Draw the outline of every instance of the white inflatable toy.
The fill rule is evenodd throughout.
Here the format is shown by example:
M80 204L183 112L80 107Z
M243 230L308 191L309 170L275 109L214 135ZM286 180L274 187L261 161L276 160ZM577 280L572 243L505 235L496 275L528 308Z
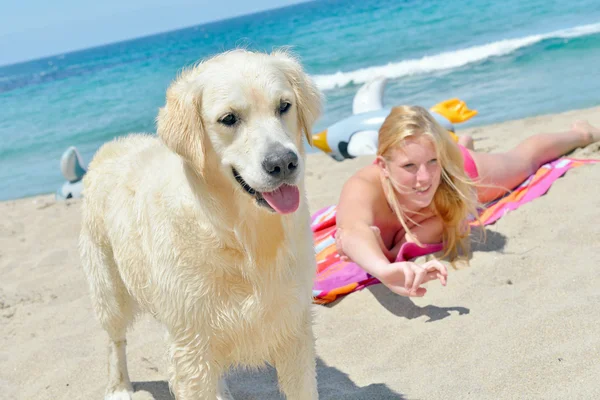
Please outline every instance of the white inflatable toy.
M313 135L313 145L326 153L336 160L341 161L363 155L375 155L377 150L378 132L383 122L390 112L392 107L383 107L383 96L387 77L378 77L364 84L357 92L353 101L353 115L335 123L320 133ZM463 122L477 114L476 110L469 110L464 102L457 99L450 99L431 107L430 112L442 126L446 128L455 138L453 123Z

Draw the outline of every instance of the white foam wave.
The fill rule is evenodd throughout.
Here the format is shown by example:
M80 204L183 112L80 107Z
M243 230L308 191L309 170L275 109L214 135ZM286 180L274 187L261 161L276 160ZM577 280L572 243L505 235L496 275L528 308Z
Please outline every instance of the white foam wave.
M350 83L361 84L366 82L377 76L382 76L392 79L407 76L457 68L493 57L506 55L520 48L527 47L547 39L556 38L571 38L600 33L600 23L595 24L583 25L567 29L559 30L543 34L533 35L520 38L503 40L450 52L446 52L417 59L406 60L385 65L375 66L344 72L339 71L333 74L323 75L314 75L313 79L321 90L328 90L344 86Z

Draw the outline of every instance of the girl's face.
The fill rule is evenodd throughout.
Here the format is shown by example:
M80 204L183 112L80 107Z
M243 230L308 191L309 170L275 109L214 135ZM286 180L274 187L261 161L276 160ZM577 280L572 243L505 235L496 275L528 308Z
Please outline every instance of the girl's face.
M405 139L403 146L392 151L391 161L387 163L379 156L378 161L385 175L390 177L398 185L398 201L410 210L416 211L429 206L440 184L441 176L441 167L438 162L436 150L431 139L423 135Z

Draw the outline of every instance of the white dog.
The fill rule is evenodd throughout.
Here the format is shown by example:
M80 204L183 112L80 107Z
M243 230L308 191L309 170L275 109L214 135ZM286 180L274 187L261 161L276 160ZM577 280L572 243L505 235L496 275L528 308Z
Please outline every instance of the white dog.
M109 372L106 399L131 399L132 388L126 367L126 330L139 312L149 312L165 325L169 333L170 385L177 399L231 399L222 375L232 366L262 366L267 362L276 367L280 389L288 399L317 399L314 342L311 321L312 286L316 265L304 184L305 155L302 135L310 142L312 125L321 112L321 95L296 60L284 52L263 53L235 50L212 58L182 73L168 89L164 108L160 110L157 120L158 138L148 135L133 135L105 144L96 154L85 177L80 251L96 315L109 336Z

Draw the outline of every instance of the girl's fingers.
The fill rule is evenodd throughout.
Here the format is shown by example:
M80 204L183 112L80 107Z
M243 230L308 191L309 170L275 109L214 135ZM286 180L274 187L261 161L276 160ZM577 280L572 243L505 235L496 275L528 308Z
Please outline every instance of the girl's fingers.
M438 275L437 277L440 281L443 286L446 286L447 282L447 278L446 276L441 274L436 274Z
M345 257L343 251L342 246L341 233L341 229L337 229L334 237L337 254L341 257L339 258Z
M404 287L406 290L410 292L412 288L415 277L415 276L414 272L410 269L408 269L408 268L404 270Z
M444 264L436 260L434 260L425 264L424 267L428 272L428 280L439 279L444 287L447 283L447 270Z
M419 267L418 268L415 272L415 277L413 283L413 284L410 290L412 294L416 294L418 290L420 285L426 282L427 282L427 271Z
M446 266L437 260L432 260L423 265L423 268L429 272L437 271L441 274L445 276L447 276L447 270Z
M427 272L426 279L426 281L430 281L438 279L441 275L439 272L435 271L431 272Z

